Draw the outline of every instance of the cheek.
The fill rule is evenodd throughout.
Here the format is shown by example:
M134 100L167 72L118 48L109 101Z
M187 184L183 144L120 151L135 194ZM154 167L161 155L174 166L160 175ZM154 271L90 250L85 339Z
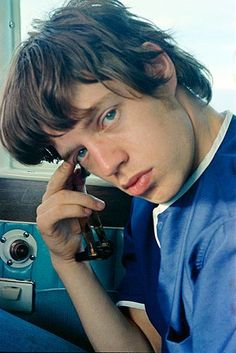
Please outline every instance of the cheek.
M153 144L153 155L156 154L157 164L159 161L159 168L162 168L163 173L167 173L171 171L179 171L180 174L185 177L189 172L192 166L194 159L194 151L195 151L193 130L191 125L187 124L187 126L183 125L176 128L171 127L160 134L156 134L156 138Z

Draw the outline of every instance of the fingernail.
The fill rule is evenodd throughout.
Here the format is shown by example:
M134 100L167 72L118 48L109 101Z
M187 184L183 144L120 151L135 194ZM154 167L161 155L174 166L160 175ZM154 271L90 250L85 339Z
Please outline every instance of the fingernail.
M105 202L103 201L104 200L96 199L96 205L99 210L105 209L104 208L105 206Z

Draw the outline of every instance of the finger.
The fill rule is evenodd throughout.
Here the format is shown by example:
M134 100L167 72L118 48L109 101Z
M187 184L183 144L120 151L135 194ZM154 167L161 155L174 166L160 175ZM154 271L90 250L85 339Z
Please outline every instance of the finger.
M49 234L53 233L53 230L56 223L62 220L66 219L81 218L85 218L91 215L92 211L83 207L79 205L57 205L47 210L47 219L51 221L45 223L45 213L42 213L38 207L37 212L37 216L36 221L39 228L41 232L45 234Z
M63 162L57 169L52 176L48 183L46 191L43 197L43 200L46 199L58 191L63 189L68 179L72 174L74 170L75 166L72 164L67 162Z
M59 205L64 206L68 204L75 205L79 205L85 208L87 208L96 211L100 211L104 209L105 205L104 201L99 199L92 195L86 194L79 192L63 189L52 195L48 198L44 200L42 204L38 207L42 213L47 212L48 209L52 208L57 205Z

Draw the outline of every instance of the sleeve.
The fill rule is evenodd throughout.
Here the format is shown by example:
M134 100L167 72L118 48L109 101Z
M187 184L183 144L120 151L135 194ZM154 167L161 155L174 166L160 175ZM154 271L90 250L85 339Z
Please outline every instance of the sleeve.
M219 226L205 253L201 270L196 283L193 300L193 325L192 329L193 337L193 353L205 352L232 353L236 353L236 219L226 222L223 226Z
M117 305L121 306L136 307L134 308L144 309L144 296L142 282L140 276L138 257L136 251L135 241L133 237L132 230L131 222L132 214L132 206L131 209L131 216L130 220L128 224L124 230L124 243L123 250L122 263L125 269L125 273L123 278L118 288L118 298Z

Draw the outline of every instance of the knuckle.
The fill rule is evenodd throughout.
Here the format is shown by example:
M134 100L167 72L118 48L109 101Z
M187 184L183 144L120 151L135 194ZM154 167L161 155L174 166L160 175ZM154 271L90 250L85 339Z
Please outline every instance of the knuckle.
M37 215L36 218L36 223L40 231L42 231L44 222L43 221L41 216L39 215Z
M37 217L39 216L41 208L41 203L36 209L36 213Z
M46 201L48 197L47 196L47 192L45 192L42 197L42 203ZM41 206L40 204L39 208Z

